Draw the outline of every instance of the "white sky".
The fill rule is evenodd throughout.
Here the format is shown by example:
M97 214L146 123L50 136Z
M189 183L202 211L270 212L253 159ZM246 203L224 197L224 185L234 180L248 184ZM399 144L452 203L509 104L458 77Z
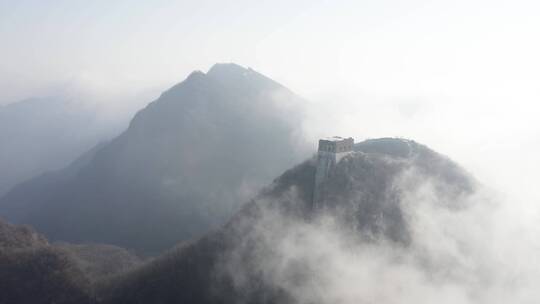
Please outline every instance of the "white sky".
M74 88L105 96L124 96L151 89L163 90L182 80L193 70L207 70L214 62L232 62L251 67L280 82L309 100L307 128L310 137L337 135L358 137L401 136L416 139L452 157L486 181L496 186L514 184L514 190L534 190L540 169L540 126L538 122L540 93L540 3L536 1L459 0L449 1L396 0L350 1L164 1L76 1L0 0L0 104Z

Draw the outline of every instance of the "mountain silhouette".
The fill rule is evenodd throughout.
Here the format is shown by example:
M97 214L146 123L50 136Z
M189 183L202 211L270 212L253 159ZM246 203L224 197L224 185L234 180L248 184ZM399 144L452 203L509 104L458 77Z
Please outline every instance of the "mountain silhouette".
M222 223L253 195L282 171L306 157L306 146L301 137L301 112L295 107L301 99L283 86L255 71L233 64L216 64L206 73L195 71L183 81L161 94L159 98L137 113L126 131L109 142L90 151L65 169L48 173L19 185L3 197L0 203L0 214L12 222L29 224L52 240L109 243L151 254L169 248L175 243L200 235Z
M118 134L119 129L115 123L101 119L99 111L95 107L68 96L55 96L51 97L31 98L0 107L0 197L14 186L47 171L60 169L66 166L80 155L101 141Z

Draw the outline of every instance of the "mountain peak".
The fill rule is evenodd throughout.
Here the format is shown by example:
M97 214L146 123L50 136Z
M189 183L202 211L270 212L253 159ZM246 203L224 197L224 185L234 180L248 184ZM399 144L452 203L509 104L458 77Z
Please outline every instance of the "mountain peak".
M206 75L210 78L219 82L220 83L236 87L241 83L246 83L246 80L252 86L257 88L260 90L265 90L284 89L282 85L250 68L246 68L240 65L233 63L215 63L209 70Z
M304 142L295 141L296 135L301 129L299 111L276 105L275 96L279 94L283 101L296 104L299 97L257 72L232 64L216 64L208 73L194 71L184 80L162 93L159 98L137 113L126 131L99 149L90 160L72 165L58 173L54 178L36 179L13 190L0 200L0 212L11 221L33 224L37 229L55 240L100 242L124 246L146 253L154 253L167 248L179 241L187 240L223 223L242 202L248 201L255 192L271 182L275 176L307 155ZM281 153L275 153L266 146L280 147ZM77 222L76 228L69 229L65 226ZM76 185L76 192L63 184ZM95 188L106 189L105 193L96 193ZM147 227L160 227L148 231Z
M225 75L238 74L243 74L249 71L249 69L247 69L237 64L233 63L216 63L209 69L208 74L208 75L213 76Z
M192 81L196 80L195 81L203 79L206 75L205 73L199 70L194 70L196 71L191 72L188 76L185 81L188 82Z
M205 75L205 73L199 70L195 70L189 74L188 78L195 77L200 77Z

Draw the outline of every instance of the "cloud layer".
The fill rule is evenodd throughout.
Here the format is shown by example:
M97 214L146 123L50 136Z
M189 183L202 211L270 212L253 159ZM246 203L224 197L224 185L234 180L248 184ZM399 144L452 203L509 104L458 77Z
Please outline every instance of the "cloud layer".
M439 195L439 191L432 180L409 170L395 179L394 187L402 189L402 208L406 215L407 223L412 235L411 244L403 245L381 237L375 239L353 230L334 214L324 213L311 220L301 220L275 207L267 207L247 239L228 256L226 269L238 288L254 291L262 283L289 295L294 303L491 303L533 303L540 297L540 293L536 287L540 279L540 267L535 261L540 252L539 241L535 240L535 231L527 227L532 223L515 221L514 214L504 209L510 202L505 202L488 190L481 188L474 193L449 202ZM254 260L246 263L246 250L253 251ZM285 199L294 201L296 196L294 191L287 193ZM449 204L463 206L450 209ZM267 201L265 206L276 206ZM262 280L253 280L254 275Z

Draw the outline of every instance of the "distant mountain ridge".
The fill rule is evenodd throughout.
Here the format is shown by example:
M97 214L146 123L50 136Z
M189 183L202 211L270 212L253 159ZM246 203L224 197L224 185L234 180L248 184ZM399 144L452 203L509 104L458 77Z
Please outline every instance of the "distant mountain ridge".
M55 97L32 98L0 107L0 197L17 184L50 170L57 170L66 166L84 152L101 141L116 134L117 129L110 124L99 120L99 115L96 109L83 103L64 96L53 96Z
M234 64L217 64L206 73L194 72L184 81L164 92L158 99L136 114L125 132L96 151L94 156L82 168L69 167L56 173L53 181L40 182L38 178L20 185L0 200L0 214L17 223L29 223L53 240L86 241L115 244L145 252L155 252L168 248L177 242L201 234L223 222L245 201L282 171L308 155L305 143L301 139L301 113L294 107L301 99L285 87L254 71Z

